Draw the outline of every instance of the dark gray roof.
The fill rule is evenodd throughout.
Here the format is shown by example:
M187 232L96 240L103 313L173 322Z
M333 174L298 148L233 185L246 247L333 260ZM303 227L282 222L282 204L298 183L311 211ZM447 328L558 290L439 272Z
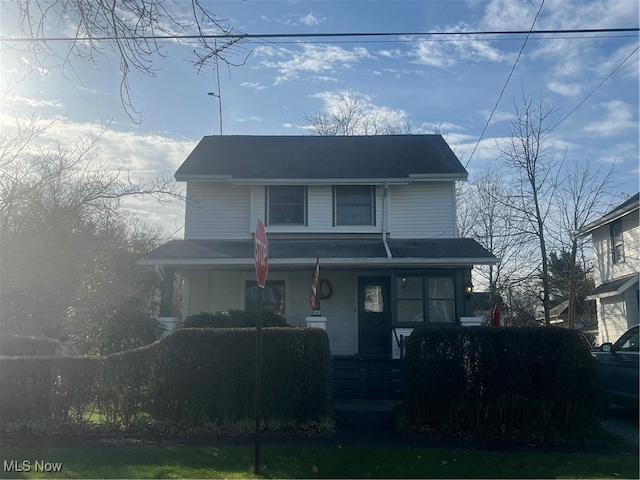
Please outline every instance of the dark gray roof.
M182 180L194 175L224 176L247 179L263 179L276 178L280 179L393 178L407 178L411 175L459 175L466 179L466 171L441 135L384 135L380 136L206 136L199 143L176 172L176 179Z
M324 258L339 259L387 259L386 251L381 239L328 239L324 240L310 239L303 240L283 239L269 239L269 260L306 259ZM142 257L141 263L148 264L183 261L187 264L197 260L253 260L253 240L173 240L161 246ZM394 259L423 259L427 264L429 260L448 259L456 259L462 263L466 260L482 260L488 263L493 263L497 260L485 249L472 239L389 239L388 244Z
M589 294L588 299L594 299L600 297L604 297L617 294L623 292L618 292L623 286L634 279L637 281L638 277L637 273L633 274L622 277L603 283L596 288ZM630 285L634 284L632 282Z

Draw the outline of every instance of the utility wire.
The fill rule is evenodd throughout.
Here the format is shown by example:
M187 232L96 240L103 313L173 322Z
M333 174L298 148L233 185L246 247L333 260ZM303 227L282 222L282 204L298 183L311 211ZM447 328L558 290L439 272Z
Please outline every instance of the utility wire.
M639 50L640 50L640 46L634 49L619 65L596 86L593 90L566 115L562 119L549 129L549 133L557 127L567 118L571 115L577 110L610 78ZM473 182L476 183L481 181L489 177L489 176L496 171L492 171L477 179L474 179Z
M469 164L479 145L486 131L504 93L514 72L520 58L532 32L538 17L544 5L544 0L542 0L539 8L534 18L529 31L526 36L524 41L510 72L495 104L489 116L474 148L465 165L465 169Z
M292 33L238 34L182 35L177 34L171 35L125 36L89 37L18 37L12 38L0 37L0 42L31 42L94 41L137 40L177 40L200 39L231 39L240 40L245 39L294 38L324 38L347 37L384 37L393 36L397 37L408 36L433 36L437 37L448 36L500 35L521 35L526 34L527 38L532 34L548 35L546 34L607 33L640 32L640 27L628 27L630 28L569 29L535 30L477 31L454 31L432 32L353 32L331 33Z
M585 103L607 80L613 76L617 70L619 70L640 48L640 47L636 47L616 68L595 87L591 92L566 115L558 122L554 126L549 129L549 132L553 130Z

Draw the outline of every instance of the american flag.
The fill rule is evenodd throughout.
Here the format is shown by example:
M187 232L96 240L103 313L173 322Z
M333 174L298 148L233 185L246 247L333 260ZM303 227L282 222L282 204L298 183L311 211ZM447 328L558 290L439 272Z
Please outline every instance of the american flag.
M317 294L317 290L319 279L319 258L318 256L315 269L312 282L311 291L309 299L309 303L312 309L316 309Z

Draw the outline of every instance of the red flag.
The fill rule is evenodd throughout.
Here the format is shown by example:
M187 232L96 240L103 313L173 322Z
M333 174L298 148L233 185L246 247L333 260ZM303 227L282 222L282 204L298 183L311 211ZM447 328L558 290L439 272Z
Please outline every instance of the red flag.
M319 258L317 258L316 266L315 269L312 282L311 291L309 299L309 303L312 309L316 309L317 294L317 290L319 279Z
M497 304L496 304L491 312L491 325L494 326L500 327L500 311Z

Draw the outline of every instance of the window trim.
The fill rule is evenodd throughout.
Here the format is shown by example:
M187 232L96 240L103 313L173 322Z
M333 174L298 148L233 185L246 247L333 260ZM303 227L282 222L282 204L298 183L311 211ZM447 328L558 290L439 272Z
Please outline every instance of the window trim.
M308 189L306 185L265 185L265 217L267 226L276 226L281 227L294 226L299 227L308 225ZM271 187L302 187L303 193L303 223L276 223L272 222L270 217L271 213Z
M375 227L377 218L376 211L376 185L334 185L332 189L333 222L333 226L363 227ZM370 190L370 195L371 219L370 223L359 224L345 223L338 223L338 189L343 188L350 188L352 187L368 187Z

